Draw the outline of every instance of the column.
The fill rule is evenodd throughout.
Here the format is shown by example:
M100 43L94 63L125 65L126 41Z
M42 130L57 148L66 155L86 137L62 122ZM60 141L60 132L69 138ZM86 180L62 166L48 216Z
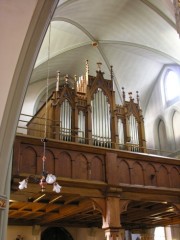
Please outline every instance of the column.
M120 219L120 201L118 197L107 197L105 201L105 210L103 214L103 225L102 227L105 231L105 236L106 240L123 240L123 233L120 232L121 228Z
M171 227L170 226L166 226L165 229L165 234L166 240L172 240Z
M125 233L125 240L132 240L131 231L130 230L126 230Z
M146 229L142 231L141 234L141 240L154 240L154 229Z
M45 0L29 1L28 5L24 0L15 0L13 1L0 1L0 15L8 20L1 24L2 30L4 34L2 39L0 47L2 51L0 62L1 82L0 97L1 95L0 122L0 167L1 171L0 180L1 183L0 188L0 195L9 198L10 184L10 179L11 153L17 124L23 101L29 80L38 51L41 45L42 39L52 17L52 14L57 5L58 1L47 1ZM5 210L0 211L0 240L6 240L6 232L8 213L8 206ZM16 40L12 36L12 30L16 28ZM21 14L22 10L24 14Z

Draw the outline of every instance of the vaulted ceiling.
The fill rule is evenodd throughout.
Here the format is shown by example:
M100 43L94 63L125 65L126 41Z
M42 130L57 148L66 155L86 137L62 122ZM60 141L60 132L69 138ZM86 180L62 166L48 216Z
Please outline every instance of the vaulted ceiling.
M131 91L134 92L139 91L142 109L145 110L147 106L148 100L155 85L158 76L165 65L170 64L180 64L180 41L176 29L173 2L170 0L120 0L90 0L60 0L51 22L50 28L47 32L43 41L35 66L31 79L28 101L38 99L45 89L45 82L48 75L50 79L50 85L55 83L57 69L61 72L62 77L69 73L70 78L85 74L85 61L88 60L89 64L90 75L95 75L97 67L96 62L102 62L102 71L105 72L105 78L110 78L110 66L113 65L114 79L114 83L116 94L117 103L121 103L121 88L124 87L127 92ZM34 106L38 103L34 101Z

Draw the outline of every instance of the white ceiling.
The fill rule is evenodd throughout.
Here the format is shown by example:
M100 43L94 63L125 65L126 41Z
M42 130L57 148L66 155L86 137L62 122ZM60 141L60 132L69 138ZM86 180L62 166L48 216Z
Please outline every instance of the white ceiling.
M39 54L31 80L31 85L36 86L36 83L45 80L49 74L50 78L56 79L56 70L60 70L62 76L69 74L72 78L75 74L78 76L85 74L85 60L89 59L90 74L95 76L97 67L96 62L102 62L102 69L105 73L105 78L110 78L110 66L113 65L115 89L118 104L121 100L121 87L125 87L126 92L131 91L135 93L138 89L140 96L141 104L144 111L158 75L165 64L180 64L180 42L175 25L174 9L171 0L72 0L60 0L51 24L51 30L47 32ZM98 42L98 47L92 46L92 42ZM49 51L49 60L47 63L48 55Z

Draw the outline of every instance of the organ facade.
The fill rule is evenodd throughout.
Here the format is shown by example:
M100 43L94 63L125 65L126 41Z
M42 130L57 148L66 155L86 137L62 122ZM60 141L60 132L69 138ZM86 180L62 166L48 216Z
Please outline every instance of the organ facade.
M123 101L122 105L116 104L115 97L115 92L113 86L113 72L111 66L111 80L104 79L104 74L101 70L101 64L98 62L98 68L96 72L96 76L90 76L89 71L88 62L86 62L86 74L78 78L75 76L72 82L66 74L63 81L60 76L60 72L57 72L57 76L56 89L51 96L46 104L44 104L28 124L28 134L39 137L43 136L44 128L44 124L41 118L47 118L47 137L50 138L60 140L80 143L94 146L141 152L145 152L146 145L144 129L144 122L141 108L140 108L138 91L136 94L136 101L132 96L132 92L128 93L130 99L126 101L126 95L123 87L122 90L122 97Z

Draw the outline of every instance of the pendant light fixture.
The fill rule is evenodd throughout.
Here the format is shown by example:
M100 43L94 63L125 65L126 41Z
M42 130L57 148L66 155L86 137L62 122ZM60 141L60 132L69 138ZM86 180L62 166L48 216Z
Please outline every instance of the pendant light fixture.
M47 71L46 90L46 95L45 110L44 129L44 138L40 140L43 142L43 147L42 166L42 175L40 179L37 178L37 175L36 177L31 175L25 179L20 182L19 183L19 189L21 190L27 188L28 183L29 179L34 179L34 182L38 182L41 187L41 191L44 192L46 188L46 185L49 184L53 185L53 191L56 191L54 192L59 193L61 190L61 186L57 183L56 178L57 180L56 176L48 172L45 167L47 158L46 157L46 152L47 134L47 114L48 108L47 110L48 100L49 91L48 93L49 83L49 75L50 69L49 65L50 55L50 46L51 28L51 24L50 22L49 31L49 35L48 50Z

